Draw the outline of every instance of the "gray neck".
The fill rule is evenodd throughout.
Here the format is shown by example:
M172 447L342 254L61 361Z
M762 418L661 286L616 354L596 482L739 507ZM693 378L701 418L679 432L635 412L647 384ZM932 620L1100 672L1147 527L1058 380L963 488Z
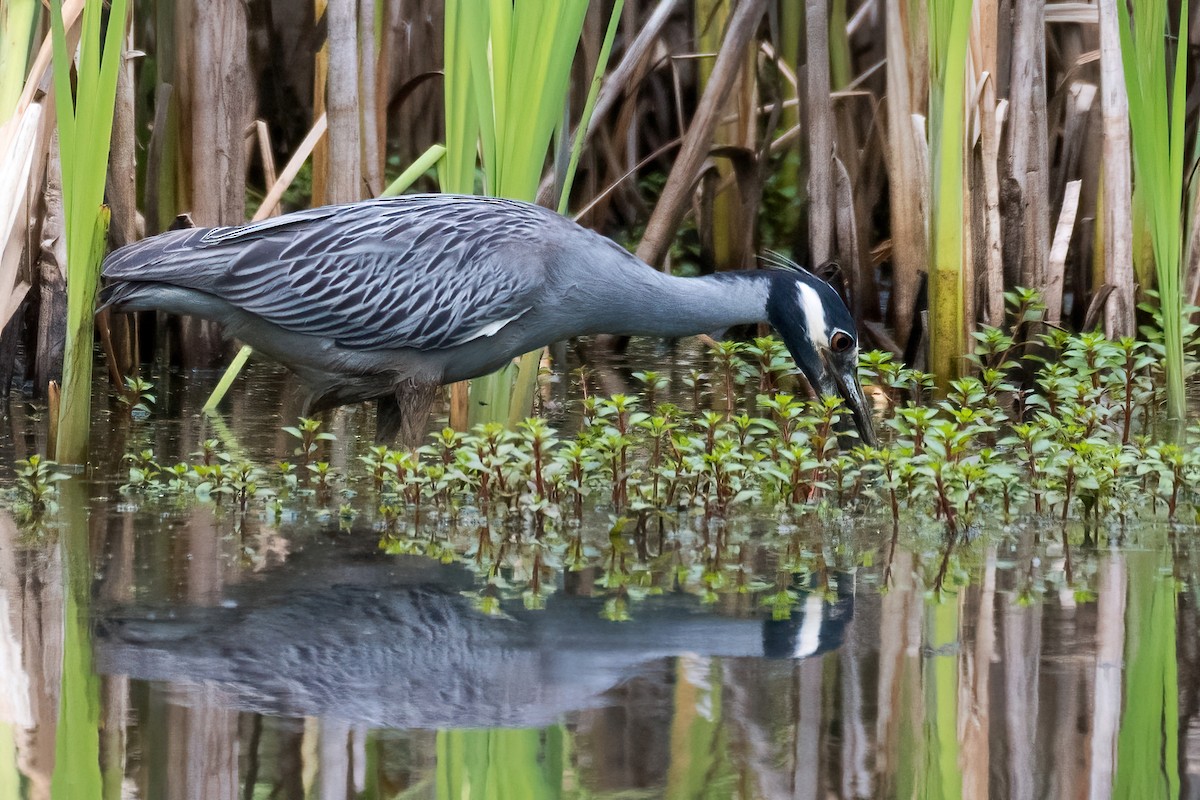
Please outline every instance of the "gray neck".
M772 278L769 272L752 271L692 278L673 277L639 265L640 269L627 275L622 283L608 282L609 291L617 295L604 305L609 311L605 318L595 320L591 326L595 333L656 336L673 338L720 331L736 325L767 322L767 303Z

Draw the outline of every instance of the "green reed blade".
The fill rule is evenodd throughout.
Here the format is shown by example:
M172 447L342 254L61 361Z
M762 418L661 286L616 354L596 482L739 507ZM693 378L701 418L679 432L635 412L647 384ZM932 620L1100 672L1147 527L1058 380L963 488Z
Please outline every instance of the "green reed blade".
M1182 268L1184 182L1184 128L1185 88L1187 67L1186 47L1176 47L1173 74L1167 77L1169 28L1166 5L1156 0L1136 0L1132 21L1125 3L1117 3L1123 67L1128 91L1137 197L1135 208L1148 235L1158 290L1164 342L1164 369L1167 381L1167 407L1169 419L1183 420L1186 413L1184 386ZM1179 30L1186 31L1188 22L1187 4L1180 5ZM1144 261L1147 254L1135 250L1135 258ZM1143 265L1138 274L1148 274L1150 270Z
M58 123L67 260L67 325L56 459L62 463L81 463L86 460L90 411L93 323L100 264L104 254L109 215L103 202L114 109L117 69L123 57L122 45L129 0L113 0L101 50L102 15L99 2L85 4L74 92L70 78L71 53L67 51L61 2L55 2L51 12L54 89Z

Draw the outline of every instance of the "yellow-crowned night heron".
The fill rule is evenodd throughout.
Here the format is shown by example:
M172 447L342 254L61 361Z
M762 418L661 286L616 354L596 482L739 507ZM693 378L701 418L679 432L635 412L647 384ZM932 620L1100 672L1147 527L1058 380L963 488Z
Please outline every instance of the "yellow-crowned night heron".
M295 372L310 392L308 412L371 399L380 399L377 438L413 445L423 438L437 386L490 373L517 355L567 337L599 333L677 337L721 330L733 325L766 322L775 327L815 391L845 399L863 441L875 442L870 414L856 375L858 344L855 322L831 286L799 268L731 272L697 278L676 278L654 270L611 241L547 209L513 200L447 195L411 195L297 212L243 226L171 231L114 251L105 261L103 304L124 311L157 309L207 318Z

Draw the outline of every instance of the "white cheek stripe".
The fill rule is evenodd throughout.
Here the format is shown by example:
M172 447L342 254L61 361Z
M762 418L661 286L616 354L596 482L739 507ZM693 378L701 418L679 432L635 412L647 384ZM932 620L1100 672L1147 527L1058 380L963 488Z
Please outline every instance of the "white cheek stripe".
M824 602L820 594L814 592L806 597L804 607L804 615L793 652L793 658L803 658L815 654L820 646L820 637L824 613Z
M801 309L805 316L807 328L811 341L817 345L828 347L829 343L824 307L816 290L804 283L797 283L799 304Z

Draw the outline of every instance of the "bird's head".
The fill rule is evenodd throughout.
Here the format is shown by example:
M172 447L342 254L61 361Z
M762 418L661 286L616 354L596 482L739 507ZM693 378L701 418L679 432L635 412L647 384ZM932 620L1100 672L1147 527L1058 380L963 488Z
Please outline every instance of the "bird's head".
M857 328L847 307L835 290L826 282L790 262L774 264L781 268L772 282L767 309L769 323L778 331L796 363L816 392L821 395L840 397L850 412L861 441L872 446L877 445L870 410L857 376L859 345Z

